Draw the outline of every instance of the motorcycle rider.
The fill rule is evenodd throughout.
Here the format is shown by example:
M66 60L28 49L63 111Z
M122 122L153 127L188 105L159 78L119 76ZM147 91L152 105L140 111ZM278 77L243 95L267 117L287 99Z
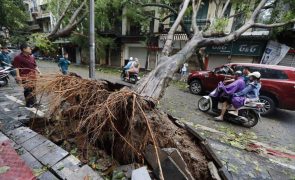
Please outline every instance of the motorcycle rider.
M243 106L244 106L245 102L252 101L257 101L259 98L259 91L261 87L260 79L261 75L259 72L254 72L249 74L248 74L250 82L247 85L243 90L233 94L232 98L228 99L228 101L224 101L222 105L222 111L220 115L221 116L215 117L215 120L220 121L222 121L224 117L224 115L229 105L230 104L234 105L232 106L237 110L229 112L230 113L237 116L238 114L238 109Z
M9 53L8 48L6 46L2 46L1 49L0 58L0 62L2 67L6 66L7 64L10 65L11 65L11 59L9 55L8 55Z
M12 66L11 62L12 64L11 57L9 55L9 51L7 47L6 46L2 46L1 49L2 50L0 54L0 63L2 68L3 68L4 70L5 66L10 66L10 67ZM14 78L16 74L15 70L11 69L9 70L11 75L12 75Z
M214 101L219 101L219 99L224 100L222 101L226 100L225 97L229 97L228 96L240 91L245 88L245 83L243 77L242 78L242 73L241 71L237 71L236 70L234 79L235 81L230 84L226 85L225 86L225 82L219 82L219 83L216 89L210 93L210 95L213 99L214 97ZM218 104L216 103L215 103L216 105Z
M135 58L135 59L131 64L130 68L126 71L126 75L127 79L129 79L130 73L137 74L139 73L139 62L138 58Z
M130 57L128 62L123 68L123 77L124 79L127 75L127 71L130 69L133 62L133 57ZM122 80L124 80L123 78Z

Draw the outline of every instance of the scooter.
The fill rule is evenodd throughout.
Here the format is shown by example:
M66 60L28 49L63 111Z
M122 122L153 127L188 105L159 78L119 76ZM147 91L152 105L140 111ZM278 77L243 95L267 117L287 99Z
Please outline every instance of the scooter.
M0 87L4 87L4 86L8 85L9 74L12 69L11 67L7 66L3 67L5 68L0 69Z
M137 81L140 80L140 76L139 78L138 73L129 73L129 80L126 75L126 71L123 69L121 74L120 76L122 81L124 81L134 84L136 84Z
M242 107L238 109L238 115L232 114L228 112L232 111L236 111L235 110L232 105L229 106L224 116L224 120L241 125L248 128L254 127L258 122L260 118L260 110L264 105L265 104L257 101L253 101L251 102L245 103ZM222 103L218 102L219 101L215 98L210 96L203 96L198 102L198 106L199 110L203 112L207 112L210 110L216 113L220 113L222 108Z

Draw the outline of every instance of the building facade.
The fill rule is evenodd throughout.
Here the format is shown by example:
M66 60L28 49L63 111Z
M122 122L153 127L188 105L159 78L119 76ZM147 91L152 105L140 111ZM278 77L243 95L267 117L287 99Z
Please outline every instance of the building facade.
M112 34L116 41L116 48L113 47L107 50L107 56L100 61L100 63L112 66L123 66L129 57L137 57L140 61L141 67L149 70L155 68L156 65L160 57L161 51L165 43L168 31L176 18L172 16L163 22L159 22L160 14L160 9L155 7L151 8L145 10L156 18L151 19L150 31L149 35L141 33L141 27L137 24L132 24L124 14L127 11L123 8L122 12L123 16L119 29L117 29L117 33ZM264 29L250 29L246 32L245 32L239 40L224 45L207 47L205 51L205 57L203 60L207 69L227 63L232 62L259 62L264 50L269 37L269 31ZM215 21L216 13L221 12L225 4L226 0L220 0L219 4L214 3L214 1L207 0L203 0L202 4L197 15L197 24L202 31ZM174 54L184 46L188 39L183 29L179 26L174 36L173 49ZM227 26L225 28L225 34L228 34L242 26L247 19L241 15L234 18L229 18ZM196 53L188 60L190 70L200 69L199 60ZM237 9L236 5L232 5L230 4L225 12L225 16L231 16L235 14ZM191 16L187 15L184 18L185 26L191 31ZM254 4L256 0L250 0L249 4Z
M26 4L26 9L29 14L29 18L28 22L30 31L33 32L38 32L47 33L51 32L54 26L55 26L56 20L52 13L49 11L47 9L48 4L46 0L24 0L25 6Z

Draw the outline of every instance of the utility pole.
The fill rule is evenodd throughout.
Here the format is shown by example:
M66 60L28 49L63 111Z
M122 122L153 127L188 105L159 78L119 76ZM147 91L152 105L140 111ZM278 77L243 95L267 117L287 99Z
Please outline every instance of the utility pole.
M90 54L89 65L89 78L94 79L95 79L95 36L94 19L94 0L90 0L90 21L89 38L89 50Z

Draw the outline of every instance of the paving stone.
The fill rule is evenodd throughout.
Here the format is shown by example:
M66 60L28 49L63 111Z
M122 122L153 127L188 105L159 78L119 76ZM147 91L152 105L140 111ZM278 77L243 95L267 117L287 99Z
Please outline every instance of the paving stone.
M68 178L72 175L71 174L76 172L79 171L81 164L80 160L75 157L72 155L71 155L67 157L53 166L52 168L59 177L63 179L70 179Z
M185 180L189 179L186 176L172 159L173 158L168 157L161 163L162 167L162 168L164 179L170 179ZM157 176L159 176L159 169L158 167L155 171Z
M77 171L71 174L68 179L71 180L79 180L84 179L99 180L103 180L103 178L96 172L91 169L88 165L85 165L82 167Z
M10 140L9 139L9 138L1 132L0 133L0 143L4 141Z
M39 145L43 143L47 140L44 136L37 134L37 135L28 140L21 144L21 146L22 146L28 151L30 151Z
M21 144L33 137L37 135L38 134L27 127L19 127L19 128L12 130L8 132L8 136L16 142L16 143Z
M33 171L38 169L42 169L43 165L34 157L27 151L25 153L20 156L25 162Z
M0 128L2 132L6 133L19 127L23 125L22 123L17 120L14 119L10 117L5 115L4 117L2 116L0 120L0 124L1 124Z
M149 144L147 147L146 147L144 156L147 161L149 164L154 170L158 168L158 165L155 151L153 146ZM160 161L161 162L166 159L168 155L165 152L158 148L159 157Z
M49 171L47 171L43 173L39 176L38 177L39 180L60 180L58 178Z
M57 146L51 149L43 156L38 160L45 165L51 166L50 167L54 165L58 162L66 157L69 153L63 149Z
M56 145L52 142L48 140L46 141L33 149L30 151L29 151L32 155L38 159L39 159L47 153L52 149L54 149L52 150L56 149Z
M146 167L143 167L139 168L135 170L132 171L132 176L131 180L151 180L151 179L148 172Z
M188 178L189 180L193 180L194 179L192 175L188 169L187 165L184 160L180 153L177 149L173 148L169 148L171 149L175 149L169 154L171 155L169 155L181 170L182 171L183 171Z

